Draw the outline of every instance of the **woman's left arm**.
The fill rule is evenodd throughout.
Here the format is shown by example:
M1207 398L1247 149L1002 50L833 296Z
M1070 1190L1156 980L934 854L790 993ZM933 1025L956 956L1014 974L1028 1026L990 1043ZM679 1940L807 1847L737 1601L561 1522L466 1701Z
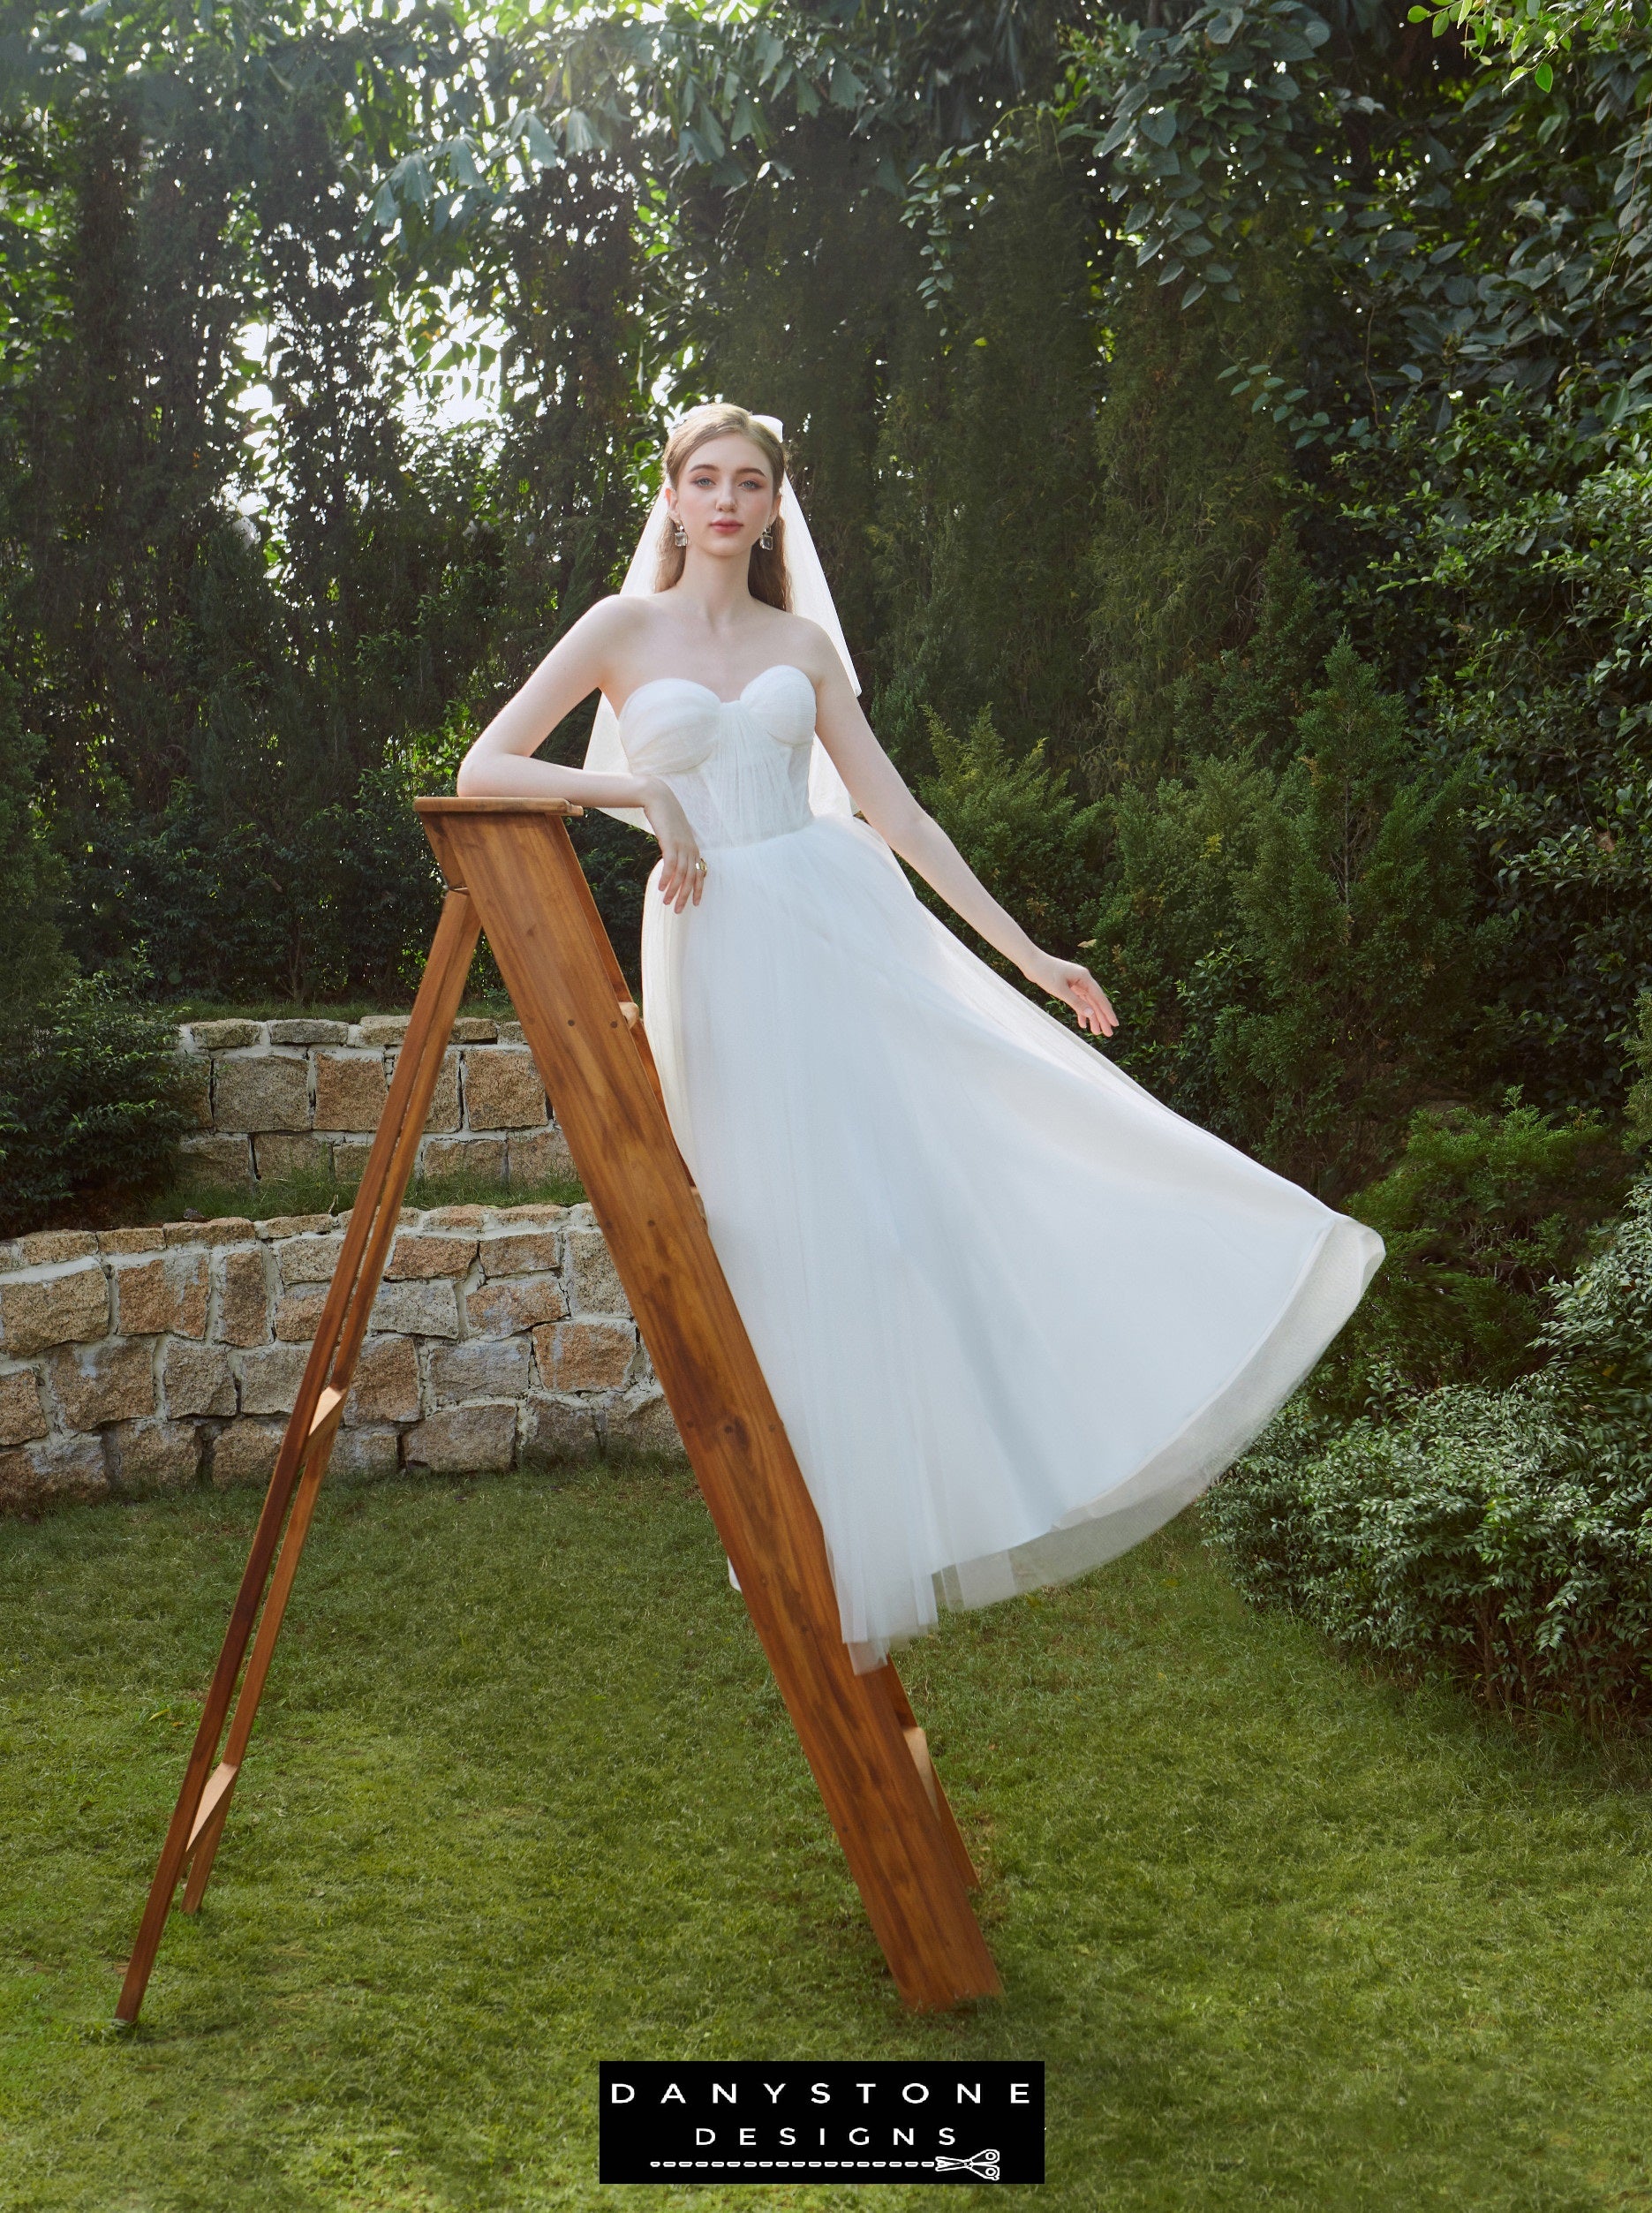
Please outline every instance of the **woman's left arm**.
M962 919L1039 989L1073 1008L1081 1028L1098 1036L1111 1036L1119 1020L1105 994L1085 967L1059 959L1041 949L974 874L945 831L917 803L866 721L834 650L809 670L817 685L817 730L861 814L887 843Z

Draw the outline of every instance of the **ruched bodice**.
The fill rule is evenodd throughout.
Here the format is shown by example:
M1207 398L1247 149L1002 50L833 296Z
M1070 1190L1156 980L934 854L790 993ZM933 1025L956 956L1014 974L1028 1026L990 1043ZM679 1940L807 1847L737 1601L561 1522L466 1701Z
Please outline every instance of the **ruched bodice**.
M810 822L809 776L817 704L812 682L801 668L782 662L763 670L735 700L723 700L708 686L674 676L648 681L630 694L619 716L620 735L631 771L661 777L676 796L703 850L751 844L803 827Z

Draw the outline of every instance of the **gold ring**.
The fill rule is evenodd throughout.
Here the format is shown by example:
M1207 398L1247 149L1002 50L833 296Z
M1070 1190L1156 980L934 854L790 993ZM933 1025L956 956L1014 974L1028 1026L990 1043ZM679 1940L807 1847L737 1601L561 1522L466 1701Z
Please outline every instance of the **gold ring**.
M706 864L702 857L695 862L695 872L703 875L706 873Z

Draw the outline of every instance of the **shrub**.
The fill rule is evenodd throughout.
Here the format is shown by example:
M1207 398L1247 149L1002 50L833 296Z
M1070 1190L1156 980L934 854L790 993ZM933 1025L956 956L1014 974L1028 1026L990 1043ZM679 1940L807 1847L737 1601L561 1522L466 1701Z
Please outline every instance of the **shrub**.
M176 1141L187 1126L174 1030L164 1017L124 1000L112 976L74 978L48 1007L4 1065L0 1092L0 1235L14 1235L47 1223L72 1204L95 1203L135 1191L176 1170Z
M1272 803L1273 779L1244 760L1211 758L1196 762L1187 779L1127 787L1116 804L1110 888L1094 925L1095 968L1121 1016L1116 1055L1133 1076L1182 1113L1236 1144L1254 1136L1215 1056L1216 1025L1224 1010L1241 1001L1250 985L1250 967L1239 946L1235 886L1255 863L1262 822Z
M1218 1058L1234 1088L1248 1091L1260 1151L1286 1171L1331 1195L1386 1149L1392 1114L1460 1061L1460 1043L1471 1023L1482 935L1469 922L1470 887L1461 823L1466 788L1460 778L1441 779L1414 759L1400 700L1385 693L1345 638L1327 656L1324 682L1296 723L1298 754L1280 780L1277 806L1264 821L1256 865L1236 886L1241 936L1260 985L1254 1003L1218 1023Z
M1475 922L1464 819L1467 783L1417 755L1399 699L1385 693L1345 638L1326 657L1323 680L1294 722L1295 757L1278 775L1243 755L1196 761L1185 782L1161 782L1150 803L1140 792L1120 797L1112 884L1095 927L1103 983L1119 986L1121 1061L1141 1081L1174 1077L1173 1104L1329 1199L1358 1186L1391 1153L1394 1118L1467 1072L1480 1019L1475 988L1499 925Z
M939 773L920 783L921 798L981 880L1044 949L1074 958L1099 888L1100 805L1080 806L1060 774L1046 765L1041 743L1023 759L1008 758L989 706L978 712L966 740L956 739L932 708L924 712ZM920 895L947 919L953 911L921 882ZM1013 975L1007 964L993 954L992 964Z
M412 803L420 794L450 791L458 760L475 730L456 711L449 728L401 744L358 778L351 804L335 803L290 823L261 821L250 802L243 813L215 813L196 785L179 780L163 812L147 817L111 804L76 867L76 950L87 968L100 968L131 946L160 989L220 1001L281 998L303 1005L357 997L389 1008L406 1003L416 989L441 908L442 880ZM654 841L593 811L568 826L627 972L636 976L644 887L659 851ZM472 977L477 990L502 988L485 942Z
M1503 1112L1464 1106L1418 1109L1411 1118L1403 1156L1391 1174L1347 1201L1347 1211L1380 1232L1387 1250L1384 1265L1308 1388L1317 1412L1352 1419L1393 1399L1454 1383L1501 1386L1541 1362L1546 1288L1571 1273L1588 1250L1588 1233L1620 1204L1631 1176L1628 1161L1615 1137L1597 1115L1580 1114L1563 1122L1521 1103L1518 1087L1506 1093Z
M1586 1452L1614 1448L1618 1442L1652 1466L1652 1177L1637 1182L1619 1227L1608 1246L1571 1281L1557 1287L1542 1341L1553 1364L1547 1379L1550 1397L1565 1414Z
M186 1126L173 1030L166 1022L124 1005L113 978L82 979L61 946L57 911L63 875L41 824L38 775L42 747L18 714L16 686L0 675L0 895L8 919L7 952L0 975L0 1235L14 1235L49 1221L65 1205L93 1193L139 1188L174 1166L177 1137Z
M1592 1729L1652 1712L1652 1180L1636 1184L1611 1242L1568 1283L1554 1288L1541 1340L1550 1364L1501 1391L1455 1385L1425 1394L1398 1424L1361 1419L1338 1435L1301 1395L1271 1424L1256 1448L1212 1489L1207 1506L1208 1535L1253 1601L1294 1611L1349 1650L1416 1672L1444 1668L1504 1712L1566 1710Z
M1226 1554L1241 1587L1258 1604L1287 1606L1346 1648L1415 1673L1444 1668L1502 1711L1570 1710L1590 1726L1652 1709L1652 1469L1618 1452L1579 1468L1572 1438L1533 1378L1501 1394L1453 1386L1429 1395L1408 1424L1384 1428L1365 1420L1327 1441L1294 1414L1274 1424L1267 1443L1213 1489L1206 1515L1211 1540Z
M361 775L352 805L335 804L284 827L259 820L249 798L243 813L220 818L195 787L180 780L164 812L149 818L111 808L76 873L88 906L77 925L78 948L88 966L102 966L117 947L133 947L161 986L216 996L279 994L300 1002L357 993L392 1003L415 986L440 906L440 878L411 802L422 785L416 759L396 757Z

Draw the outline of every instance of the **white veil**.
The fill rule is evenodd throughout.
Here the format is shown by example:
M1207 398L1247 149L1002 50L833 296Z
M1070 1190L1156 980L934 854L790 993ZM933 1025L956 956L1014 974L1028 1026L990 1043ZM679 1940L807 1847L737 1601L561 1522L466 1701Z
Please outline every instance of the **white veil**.
M788 475L782 478L780 515L784 523L783 548L793 612L818 623L834 643L855 691L861 688L806 520ZM664 479L634 552L621 589L626 595L652 593L666 510ZM584 763L586 769L614 775L629 773L616 714L606 696L600 696ZM809 798L813 813L853 814L853 802L836 768L817 735L813 742L809 778ZM601 811L646 831L650 827L640 809L615 807ZM781 438L781 424L774 418L757 414L752 418Z

